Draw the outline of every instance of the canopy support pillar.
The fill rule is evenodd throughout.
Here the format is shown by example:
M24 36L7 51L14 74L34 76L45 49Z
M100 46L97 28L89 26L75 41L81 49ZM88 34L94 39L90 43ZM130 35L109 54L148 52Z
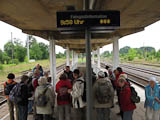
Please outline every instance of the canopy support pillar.
M56 57L55 44L55 40L51 37L49 37L49 45L50 59L50 71L52 79L52 85L54 85L55 87L56 81Z
M114 38L113 43L113 70L117 68L119 65L119 40L118 42L119 38L120 37L114 37L113 40Z

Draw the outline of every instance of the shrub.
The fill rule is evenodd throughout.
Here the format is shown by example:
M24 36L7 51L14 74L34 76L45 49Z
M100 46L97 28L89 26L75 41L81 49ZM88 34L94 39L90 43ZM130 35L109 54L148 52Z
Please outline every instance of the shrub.
M0 64L0 70L3 70L3 66L4 65Z
M28 63L29 61L27 55L24 60L24 62Z
M19 64L19 60L17 59L13 59L13 64L17 64L15 65Z

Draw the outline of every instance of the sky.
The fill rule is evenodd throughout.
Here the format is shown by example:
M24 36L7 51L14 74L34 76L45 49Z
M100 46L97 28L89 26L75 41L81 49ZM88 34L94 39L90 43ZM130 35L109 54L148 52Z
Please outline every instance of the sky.
M138 48L144 46L149 46L153 47L157 50L159 50L160 48L160 21L157 22L152 24L147 27L146 27L144 31L129 35L119 39L119 48L121 48L125 46L130 46L132 48ZM1 21L0 22L0 49L2 49L3 51L4 44L11 40L11 31L12 33L13 39L16 38L22 39L20 40L23 41L23 45L25 43L27 36L26 34L22 33L23 32L19 29L15 27L5 23ZM112 44L108 45L107 45L100 49L101 54L104 51L109 50L107 51L112 51ZM47 44L49 44L50 43L46 40L39 37L36 37L37 41L39 42L43 42ZM56 53L63 52L66 50L59 46L56 46Z

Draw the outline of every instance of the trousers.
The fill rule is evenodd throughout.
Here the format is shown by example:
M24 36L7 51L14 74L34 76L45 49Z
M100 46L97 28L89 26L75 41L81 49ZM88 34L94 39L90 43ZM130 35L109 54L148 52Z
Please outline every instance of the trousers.
M154 111L156 110L154 110L150 107L146 107L146 111L145 116L146 116L146 120L159 120L160 118L160 110Z
M13 102L8 99L7 102L10 116L10 120L15 120L14 113L14 107L16 111L16 120L18 120L18 109L17 105L13 103Z
M63 105L59 105L58 108L58 114L59 120L70 120L71 118L71 106L69 104L65 104Z

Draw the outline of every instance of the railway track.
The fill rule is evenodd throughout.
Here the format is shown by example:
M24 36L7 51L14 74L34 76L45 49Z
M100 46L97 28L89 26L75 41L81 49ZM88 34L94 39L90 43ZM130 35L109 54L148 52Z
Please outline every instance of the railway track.
M145 69L136 68L138 69L135 68L137 67L133 67L133 69L132 68L132 66L122 65L121 63L120 67L122 67L124 72L127 74L129 80L133 83L143 88L146 88L144 87L148 84L149 80L144 76L135 74L135 73L127 71L126 69L125 71L125 68L130 69L138 71L143 72L148 74L157 75L155 76L160 76L160 73L159 75L157 71L156 73L158 74L153 74L153 71L145 71ZM105 68L106 65L103 63L101 63L101 67ZM112 67L110 64L109 66L112 68Z
M147 73L152 75L160 77L160 71L159 70L155 70L147 68L137 67L129 65L124 64L120 64L120 67L126 68L134 70L141 72Z
M151 64L147 63L135 62L128 62L126 63L132 64L136 64L143 65L156 67L160 67L160 64Z
M0 88L0 106L6 102L7 100L3 94L3 88ZM62 73L62 71L66 65L67 64L63 64L61 65L56 67L57 73L58 75L61 71ZM25 74L26 74L32 70L27 70L20 73ZM15 79L17 82L20 81L21 76L17 77ZM0 86L3 87L3 85ZM45 70L48 71L50 70ZM1 82L1 84L2 84L2 83Z

